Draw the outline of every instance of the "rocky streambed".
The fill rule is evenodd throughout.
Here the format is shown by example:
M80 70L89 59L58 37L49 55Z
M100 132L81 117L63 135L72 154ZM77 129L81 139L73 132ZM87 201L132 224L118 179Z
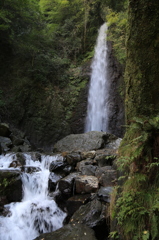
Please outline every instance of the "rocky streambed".
M65 213L65 218L63 222L63 226L52 232L47 232L39 231L39 237L35 238L48 240L54 239L63 240L77 240L81 239L94 240L104 240L108 239L110 228L109 210L110 200L110 195L117 180L117 175L115 162L117 155L117 150L121 140L115 136L104 132L90 132L83 134L73 134L68 136L56 143L52 153L47 154L48 158L56 156L56 160L50 161L48 167L49 173L47 182L48 190L47 194L52 203L56 202L57 206ZM11 143L6 151L1 143L2 152L6 152L1 155L8 154L13 157L7 169L0 169L0 179L1 183L0 188L0 212L1 216L9 214L6 209L6 204L13 202L20 202L23 197L23 186L21 178L22 173L26 172L30 174L41 171L39 163L40 163L46 154L36 151L22 152L21 147L17 152L11 153L16 146L8 135L8 137L11 141ZM36 166L27 166L26 160L28 154L36 164ZM25 146L30 144L24 141Z

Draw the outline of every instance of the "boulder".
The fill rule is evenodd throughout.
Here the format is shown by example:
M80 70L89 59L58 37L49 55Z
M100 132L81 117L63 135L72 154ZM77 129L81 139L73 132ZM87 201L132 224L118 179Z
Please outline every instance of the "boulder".
M2 149L2 151L7 152L5 151L9 151L12 145L12 140L11 142L10 138L6 137L1 137L0 135L0 142Z
M90 165L86 165L82 168L81 173L83 175L94 176L95 174L95 172L97 168L97 166Z
M109 141L109 143L107 144L107 148L111 148L111 149L118 149L120 145L122 138L117 138L115 139L115 138L114 139L112 138L112 140ZM111 139L111 138L110 138Z
M109 134L105 132L92 131L87 133L81 134L72 134L67 136L56 143L53 150L55 152L65 152L69 151L70 152L72 151L77 152L81 152L94 150L103 148L106 144L118 138L113 135Z
M77 176L75 179L76 193L81 193L79 194L88 193L92 193L97 191L98 187L98 181L97 177L93 176L81 175L83 176Z
M109 231L109 225L107 225L107 223L106 218L108 221L107 217L109 209L107 207L104 203L102 203L96 199L94 199L94 200L86 204L81 206L73 215L70 220L70 222L75 224L80 223L84 224L93 229L98 240L104 240L108 239Z
M67 162L69 165L76 166L76 163L80 161L81 161L81 155L77 152L73 152L68 154L67 153L66 158Z
M26 163L26 158L23 153L16 153L16 159L23 167Z
M74 179L80 174L77 172L73 172L75 173L72 173L65 177L59 180L58 186L58 190L61 192L62 198L68 198L73 194L74 186Z
M114 186L115 184L115 182L117 178L117 171L112 169L112 167L110 166L106 166L104 167L98 168L95 173L95 175L98 179L99 180L99 184L104 187Z
M9 128L8 124L4 123L0 123L0 136L5 137L9 137L11 133L10 129Z
M94 234L94 231L85 225L77 223L75 224L68 224L61 228L55 231L50 233L46 233L42 234L38 237L33 240L43 240L41 239L50 240L82 240L97 240Z
M54 172L55 170L64 168L66 165L66 164L63 159L56 159L58 160L54 161L51 163L49 168L50 172Z
M112 165L113 165L113 161L116 159L117 153L117 149L112 149L104 148L106 149L101 149L96 151L96 155L95 159L94 159L99 167L107 166Z
M56 187L58 182L62 177L62 176L58 174L54 174L52 171L49 176L48 186L49 192L52 192L56 190Z
M75 195L69 198L66 202L67 214L67 218L70 218L75 212L76 211L78 210L81 205L86 204L89 200L91 195L89 194L83 194L81 195Z
M100 187L99 191L98 191L97 195L100 201L104 201L105 202L110 203L110 195L113 190L113 187Z
M81 206L73 215L70 220L71 223L80 223L85 224L90 227L92 228L100 224L105 221L106 217L105 211L106 213L106 209L105 205L96 199L92 200L94 201L89 202L86 204Z
M77 171L82 171L82 168L88 165L93 165L94 163L95 162L91 159L88 159L81 161L77 163L76 167Z

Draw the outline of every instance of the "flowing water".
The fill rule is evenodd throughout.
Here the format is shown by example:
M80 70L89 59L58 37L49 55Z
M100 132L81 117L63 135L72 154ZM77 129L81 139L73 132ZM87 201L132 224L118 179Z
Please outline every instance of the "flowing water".
M6 217L0 216L0 240L31 240L38 236L41 233L50 232L55 230L63 226L63 221L66 216L66 214L59 209L54 200L51 199L48 194L48 180L50 172L49 171L49 167L52 161L56 161L58 156L48 156L42 155L41 161L33 161L30 154L24 154L26 159L26 166L32 167L36 168L36 171L31 173L23 172L21 175L23 186L23 198L21 202L13 203L9 204L5 206L9 212ZM7 169L12 161L15 160L16 156L15 154L8 154L4 156L0 156L0 169ZM8 169L14 169L13 167Z
M107 131L108 117L107 103L108 99L109 86L107 76L107 46L106 39L107 25L105 22L100 28L95 49L95 53L91 67L92 71L91 76L88 97L87 114L85 128L85 132L94 131Z

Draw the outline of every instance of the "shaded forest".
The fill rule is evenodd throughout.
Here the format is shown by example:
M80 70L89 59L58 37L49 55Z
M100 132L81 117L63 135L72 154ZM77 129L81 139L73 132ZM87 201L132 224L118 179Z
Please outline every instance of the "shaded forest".
M25 132L35 146L44 147L50 146L59 139L71 133L79 133L83 132L84 121L86 109L87 93L87 87L89 80L90 69L89 66L94 53L94 48L99 26L106 21L106 16L111 24L111 28L110 40L113 41L117 54L123 65L125 50L122 53L120 43L115 41L114 35L123 37L125 22L122 20L125 12L125 1L97 1L75 0L71 1L65 0L61 1L55 0L40 1L36 0L2 0L0 4L0 59L1 63L0 72L0 110L1 114L0 119L7 122L14 128L18 128ZM118 32L114 30L117 25Z

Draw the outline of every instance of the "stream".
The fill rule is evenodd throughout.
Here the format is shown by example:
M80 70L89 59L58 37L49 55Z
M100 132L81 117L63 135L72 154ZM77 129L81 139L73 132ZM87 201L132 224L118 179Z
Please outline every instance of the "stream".
M48 191L48 181L50 172L49 167L52 162L57 160L58 156L41 155L41 161L33 160L31 154L27 153L28 154L24 154L26 161L24 168L25 169L31 168L35 170L28 173L28 171L21 172L21 176L23 189L23 197L21 202L11 203L5 206L7 212L8 212L7 216L0 216L0 240L31 240L40 235L38 234L54 231L58 229L63 226L63 222L67 214L60 210L54 200L49 196ZM1 171L6 169L14 171L16 168L9 168L10 163L16 160L16 154L12 153L11 154L1 155L0 158L0 169ZM20 167L15 170L20 169Z

